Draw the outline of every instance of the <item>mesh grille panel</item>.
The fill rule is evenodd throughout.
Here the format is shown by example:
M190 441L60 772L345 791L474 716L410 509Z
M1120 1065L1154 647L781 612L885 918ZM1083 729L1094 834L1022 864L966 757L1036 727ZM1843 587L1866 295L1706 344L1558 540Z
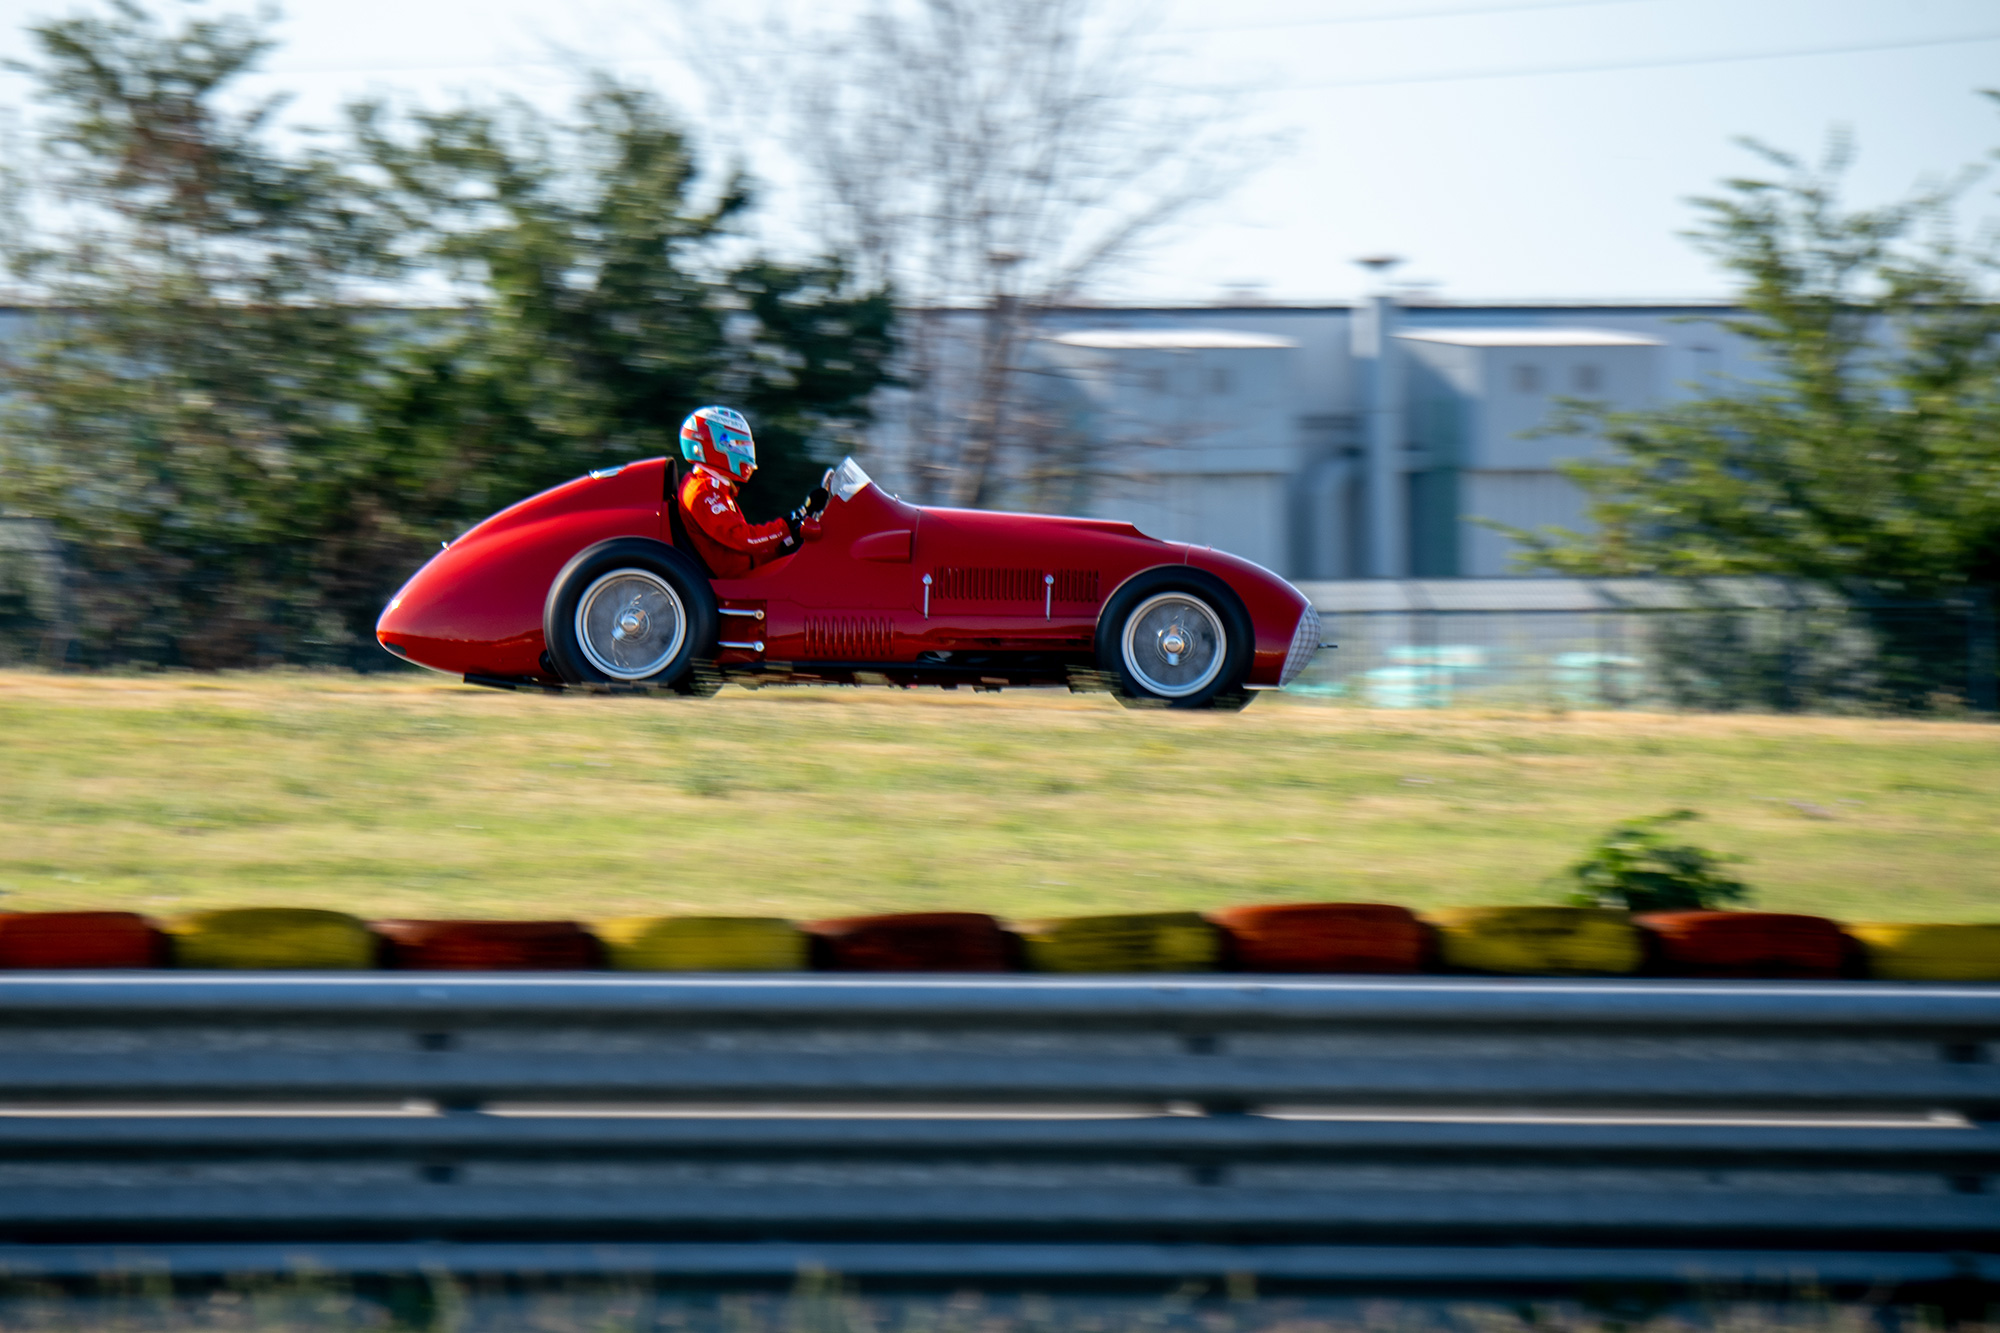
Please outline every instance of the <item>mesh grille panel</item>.
M1306 666L1318 649L1322 630L1321 619L1316 609L1309 604L1299 621L1281 673L1280 686L1289 685Z

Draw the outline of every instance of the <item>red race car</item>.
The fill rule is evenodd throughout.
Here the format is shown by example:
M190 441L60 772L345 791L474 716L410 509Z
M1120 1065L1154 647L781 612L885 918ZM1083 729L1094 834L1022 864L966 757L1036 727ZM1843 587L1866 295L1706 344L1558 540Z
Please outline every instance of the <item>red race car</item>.
M740 578L711 578L688 541L673 497L680 465L654 459L592 473L502 510L445 547L392 599L376 626L379 643L398 657L481 684L504 687L666 688L685 694L710 694L722 683L866 683L986 688L1039 685L1108 690L1130 703L1181 708L1241 708L1255 691L1289 684L1320 647L1320 618L1300 591L1262 567L1212 549L1150 538L1124 522L912 506L882 491L851 458L829 472L821 536Z

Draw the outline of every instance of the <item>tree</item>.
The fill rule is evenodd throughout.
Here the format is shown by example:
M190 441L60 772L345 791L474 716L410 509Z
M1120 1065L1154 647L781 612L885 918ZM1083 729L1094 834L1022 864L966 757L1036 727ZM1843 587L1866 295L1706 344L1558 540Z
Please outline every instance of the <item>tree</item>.
M1951 599L1987 607L2000 578L2000 307L1989 284L1994 257L1963 250L1950 239L1945 209L1957 187L1935 190L1888 208L1855 210L1842 206L1837 187L1849 153L1839 141L1820 167L1759 147L1775 175L1729 181L1727 194L1698 201L1705 218L1693 237L1740 280L1741 315L1723 322L1754 345L1765 373L1758 381L1723 383L1696 397L1646 411L1616 414L1573 403L1551 430L1599 432L1614 447L1611 458L1569 464L1566 472L1587 491L1596 531L1520 533L1535 564L1566 572L1694 577L1764 575L1803 580L1839 591L1869 618L1881 642L1885 685L1902 703L1917 703L1937 688L1964 689L1964 657L1939 658L1934 626L1906 612L1907 604Z
M383 602L438 543L499 506L603 463L674 451L679 421L703 401L734 401L753 413L770 466L753 493L785 509L859 428L891 352L892 310L885 293L856 291L838 261L786 266L732 252L729 228L750 202L740 179L697 202L698 161L662 106L647 93L601 80L566 127L523 110L468 108L399 120L379 106L356 108L351 139L278 147L275 99L229 113L229 88L270 46L255 21L195 19L169 32L128 0L106 13L36 27L42 97L54 110L44 138L62 186L48 243L10 235L8 260L51 304L25 349L0 368L9 389L0 414L0 508L50 524L69 565L61 627L79 660L223 666L282 660L378 664L371 629Z
M278 98L226 112L217 96L270 47L255 24L242 18L195 19L170 34L128 0L118 0L106 15L55 20L31 30L42 52L41 95L55 110L44 140L57 181L58 243L38 247L17 230L7 237L11 266L66 313L47 313L28 348L6 367L10 390L0 428L0 505L49 520L73 564L62 626L93 660L125 658L206 666L284 656L290 645L330 645L346 635L329 597L338 578L310 538L324 533L354 467L368 457L367 434L351 389L369 365L364 321L348 301L356 283L386 272L383 233L367 189L332 155L313 148L287 156L271 149L268 131Z
M777 51L769 66L744 70L714 64L734 85L786 90L793 152L818 192L811 218L830 250L852 255L866 281L891 285L908 312L904 366L912 397L910 470L920 496L961 504L989 504L1008 482L1030 481L1046 462L1036 451L1047 433L1024 429L1024 352L1042 310L1077 299L1198 203L1216 199L1268 157L1269 144L1235 133L1223 98L1162 85L1144 24L1097 0L919 0L911 5L876 4L847 24L761 43L708 41L704 48Z
M461 511L473 487L479 511L610 461L678 452L677 431L687 412L704 401L726 401L747 411L757 429L761 468L744 501L754 513L788 510L842 449L853 447L892 350L893 309L884 291L857 292L836 260L794 267L756 258L730 265L721 259L734 222L752 203L746 181L732 176L703 200L696 156L663 106L646 91L601 79L581 101L574 124L552 124L523 105L416 115L404 134L379 105L356 108L357 137L386 179L420 264L461 285L471 305L427 316L426 334L403 347L381 419L405 458L403 491L420 486L441 520Z

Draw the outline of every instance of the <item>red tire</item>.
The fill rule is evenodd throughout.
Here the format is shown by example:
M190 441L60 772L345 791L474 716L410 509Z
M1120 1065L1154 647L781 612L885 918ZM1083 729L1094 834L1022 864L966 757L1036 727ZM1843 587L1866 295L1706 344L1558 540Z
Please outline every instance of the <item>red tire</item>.
M1842 975L1847 943L1836 922L1812 916L1775 913L1726 911L1687 911L1637 915L1633 922L1645 933L1651 970L1661 975L1762 978L1837 978Z
M1017 942L990 916L972 913L940 912L851 917L802 923L802 927L812 938L815 965L828 970L876 972L1005 972L1018 970Z
M1228 965L1247 972L1405 974L1423 971L1429 952L1428 930L1407 908L1381 904L1329 903L1237 907L1210 913L1208 918L1224 932Z
M401 970L438 971L569 971L598 969L603 964L600 943L577 923L566 921L513 922L509 921L406 920L375 921L373 928L387 941L388 965Z
M166 937L141 915L115 911L75 911L0 914L0 969L134 969L164 966L168 955Z

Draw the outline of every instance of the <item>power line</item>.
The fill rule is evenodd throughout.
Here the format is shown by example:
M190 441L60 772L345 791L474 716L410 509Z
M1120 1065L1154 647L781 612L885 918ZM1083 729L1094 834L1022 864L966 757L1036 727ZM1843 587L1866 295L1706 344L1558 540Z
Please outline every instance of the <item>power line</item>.
M1530 66L1494 70L1330 80L1268 87L1267 92L1296 92L1649 69L1974 44L2000 40L2000 30L1958 36L1891 42L1770 50L1744 53L1562 65ZM256 72L263 75L394 73L564 68L577 62L559 59L518 59L487 62L380 62L351 66L275 65ZM1561 9L1644 2L1640 0L1565 0L1561 3L1544 3L1485 10L1427 11L1429 16L1440 17L1455 13L1494 13L1544 9ZM604 63L616 66L679 63L680 56L663 55L648 57L626 57ZM1230 28L1179 31L1234 31Z
M1459 7L1263 22L1162 28L1162 35L1251 31L1305 27L1339 26L1411 20L1498 15L1551 10L1566 10L1647 2L1644 0L1536 0L1530 3L1483 7Z
M2000 41L2000 30L1951 37L1882 43L1773 50L1747 53L1586 64L1536 66L1497 70L1338 80L1277 86L1266 90L1272 92L1298 92L1348 88L1422 84L1677 67L1829 55L1876 52Z
M382 62L348 66L330 65L296 65L277 63L252 71L252 76L401 73L584 68L682 63L683 57L670 55L639 57L625 57L599 62L587 60L578 61L555 58L515 59L490 61Z

